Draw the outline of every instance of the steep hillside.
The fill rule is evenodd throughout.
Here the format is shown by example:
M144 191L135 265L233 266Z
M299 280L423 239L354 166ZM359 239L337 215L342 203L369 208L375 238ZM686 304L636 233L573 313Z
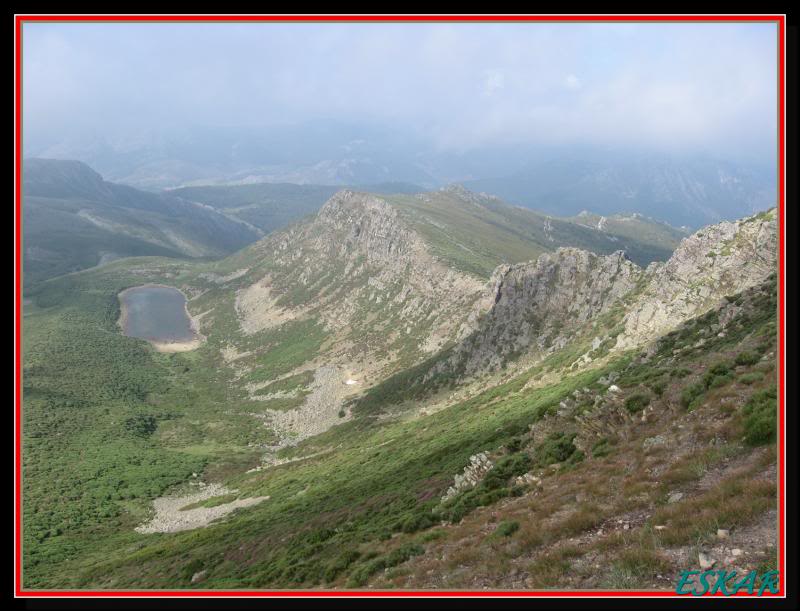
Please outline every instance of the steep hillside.
M386 200L396 207L411 226L422 235L441 258L466 271L488 278L496 266L502 263L513 263L535 259L540 254L565 246L580 248L600 254L609 254L618 250L625 250L631 260L641 265L666 260L680 241L680 233L663 223L641 221L649 228L644 240L625 228L620 233L613 228L589 226L582 222L550 216L507 204L495 196L470 192L457 184L438 191L410 196L386 196Z
M209 289L195 300L194 308L205 313L203 322L211 330L210 341L219 341L221 350L233 349L229 357L251 396L266 396L262 391L284 376L315 372L312 377L330 375L330 382L338 385L351 378L358 383L347 389L349 394L419 360L454 339L459 324L483 288L483 280L453 268L435 256L426 241L403 221L398 210L377 196L343 191L331 198L316 216L270 236L216 265L214 275L204 275ZM275 352L276 343L283 344L296 333L305 349L293 351L292 359L280 360ZM335 421L340 405L334 400L327 407ZM319 417L313 427L320 427Z
M600 230L604 230L613 235L640 241L651 245L674 249L674 243L686 237L689 233L688 228L677 228L665 223L642 215L638 213L625 214L617 214L606 216L591 213L585 210L573 217L569 218L570 221Z
M716 527L729 530L744 553L740 566L771 562L770 511L774 511L775 347L774 211L687 237L671 260L641 268L618 252L594 254L573 247L549 248L537 257L520 220L495 200L450 190L416 197L339 192L315 215L217 262L196 262L154 258L129 259L43 283L32 294L24 319L25 582L29 587L162 588L264 588L402 586L447 587L548 587L561 583L609 587L674 584L676 567L693 566L696 545L722 562L735 553L714 539ZM196 351L168 354L118 332L120 290L147 283L167 284L182 289L205 341ZM704 296L621 344L632 315L671 293ZM755 250L765 263L747 267ZM694 283L688 288L678 282L683 273Z
M285 376L304 375L315 383L353 380L350 388L332 393L325 419L313 414L271 415L272 420L300 419L293 424L307 433L328 427L342 408L342 399L378 382L391 374L415 365L462 340L478 300L487 300L487 283L496 264L528 261L563 244L580 244L607 251L621 243L602 232L507 206L500 201L455 188L419 195L375 195L343 191L330 198L317 215L268 237L213 267L213 274L204 276L207 286L194 303L197 312L204 312L204 323L229 357L250 397L270 397L265 391ZM293 358L276 363L275 345L296 334L302 335L304 350L293 350ZM304 385L304 392L311 392L313 385ZM268 400L265 408L277 404Z
M123 256L160 255L186 257L220 256L230 253L255 240L260 235L241 222L230 219L211 208L194 204L176 197L145 192L104 181L101 176L81 162L28 159L23 162L23 237L25 284L29 287L44 279L94 266Z
M490 369L495 369L532 349L538 352L562 349L587 322L609 312L636 288L640 269L627 259L622 252L601 256L573 248L560 248L553 255L545 254L534 262L499 267L493 275L490 307L474 309L469 322L460 332L464 338L455 351L450 364L467 376Z
M645 589L674 591L681 571L715 569L760 574L777 568L775 307L775 275L699 317L686 322L635 359L618 361L538 413L520 432L469 458L434 511L435 525L419 534L396 534L385 553L355 566L347 585L366 584L371 588L450 589ZM490 405L492 413L501 412L512 399L500 398ZM396 550L413 550L405 561L395 566ZM366 543L358 548L366 559L379 546ZM696 577L688 585L702 589Z
M611 353L636 348L668 332L686 320L716 307L724 298L758 284L775 269L777 252L776 209L732 223L727 222L705 228L683 240L667 263L653 263L644 270L628 260L622 251L602 257L572 248L560 248L553 254L542 254L535 262L499 266L459 331L457 343L431 359L386 380L356 400L356 410L372 412L413 398L417 400L498 370L516 371L558 354L559 363L574 368L584 366ZM460 396L458 392L446 401Z
M733 294L760 281L775 268L777 249L777 213L774 209L734 222L725 222L702 229L683 241L665 265L655 264L647 270L649 276L648 287L626 315L624 332L618 339L618 346L635 345L664 333L688 317L707 310L719 301L721 295Z

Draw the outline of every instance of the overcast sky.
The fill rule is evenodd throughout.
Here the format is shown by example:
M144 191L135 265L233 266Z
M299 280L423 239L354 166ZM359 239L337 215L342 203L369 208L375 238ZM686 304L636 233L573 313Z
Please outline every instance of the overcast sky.
M750 157L772 163L775 155L776 109L776 26L772 24L100 24L26 24L23 33L23 87L25 136L55 142L69 134L87 135L198 125L264 125L322 119L377 122L429 134L440 148L462 150L506 143L631 145L660 150L702 151L727 157Z

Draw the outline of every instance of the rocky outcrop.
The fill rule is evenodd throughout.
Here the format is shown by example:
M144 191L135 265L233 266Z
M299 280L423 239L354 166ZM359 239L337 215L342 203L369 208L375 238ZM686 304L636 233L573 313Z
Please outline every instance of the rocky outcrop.
M405 265L416 255L422 255L425 249L418 237L400 221L397 211L383 200L375 196L348 191L341 191L333 196L321 209L315 222L316 228L321 231L314 241L317 248L330 251L332 255L343 259L361 255L369 262L393 265ZM332 232L338 239L334 242L326 241Z
M499 266L458 333L458 342L450 355L433 366L426 379L442 374L452 377L467 377L494 370L524 355L542 354L562 348L592 321L616 306L624 306L623 331L616 336L595 337L589 353L582 355L573 365L585 365L593 360L587 356L602 345L620 350L641 346L672 330L685 321L720 305L725 297L760 283L776 269L777 228L775 210L741 220L709 226L684 239L671 258L665 264L651 264L645 271L627 259L622 251L602 256L574 248L563 248L542 255L534 262Z
M620 251L604 257L577 248L560 248L554 253L543 254L534 262L500 266L492 276L488 289L477 303L459 334L461 340L447 366L456 367L467 375L496 368L525 352L544 350L563 341L578 327L608 310L634 289L641 270Z
M494 466L484 451L470 457L470 463L466 466L461 474L457 474L454 478L454 484L446 492L442 499L443 502L453 498L462 492L475 487Z
M314 219L268 238L259 244L259 257L270 262L269 272L239 291L236 305L243 331L249 334L299 318L313 316L322 321L328 331L342 337L347 334L362 340L372 332L382 336L383 347L413 333L418 339L413 343L423 352L433 352L454 336L456 330L482 289L482 283L473 277L448 267L431 254L418 234L406 225L392 206L379 197L345 190L337 193L325 204Z
M704 313L716 306L725 296L737 293L761 282L776 269L777 241L776 210L771 211L733 222L724 222L704 228L682 241L671 258L664 264L653 264L647 268L647 286L626 315L624 332L617 338L616 349L624 349L643 344L677 327L681 322Z
M775 269L776 227L774 210L743 220L710 226L685 239L668 262L641 269L621 251L604 256L568 246L542 255L534 262L498 265L487 284L446 264L396 208L379 196L342 190L326 203L316 217L263 240L250 252L258 263L236 281L239 287L235 304L242 330L248 335L306 318L322 324L325 334L323 347L311 353L303 368L335 367L355 373L367 389L402 368L419 363L434 354L431 362L413 371L413 382L421 393L456 385L507 366L525 367L572 344L575 356L554 366L577 369L607 354L610 349L623 350L643 346L687 320L716 306L724 297L758 283ZM275 425L286 435L320 431L313 421L323 419L326 427L339 420L339 404L332 403L322 412L315 408L274 415ZM404 387L391 396L401 401L409 397Z

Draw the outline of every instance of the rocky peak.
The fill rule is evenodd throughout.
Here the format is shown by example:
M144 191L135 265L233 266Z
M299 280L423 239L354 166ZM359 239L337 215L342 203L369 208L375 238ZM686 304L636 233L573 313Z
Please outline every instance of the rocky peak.
M383 352L392 347L391 360L401 353L431 353L453 339L458 328L482 289L482 282L445 264L432 254L419 234L407 224L395 208L380 196L344 190L332 196L315 217L288 230L271 235L261 243L261 258L269 263L269 274L255 276L253 284L241 290L236 302L244 330L251 333L293 320L314 316L340 345ZM300 296L291 301L282 296L292 294Z
M498 197L484 193L477 193L469 190L460 184L450 184L440 189L441 192L455 197L465 202L471 203L479 206L493 200L500 201Z
M320 210L314 224L318 234L317 242L321 249L327 249L337 256L343 257L364 256L368 261L390 263L407 262L410 257L420 256L424 248L418 236L402 222L396 209L379 197L369 194L343 190L331 197Z
M461 344L457 347L453 360L463 366L467 374L495 368L508 359L525 352L543 350L578 326L608 310L635 287L642 270L629 260L621 250L604 256L568 246L542 255L534 262L499 266L492 275L483 297L476 305L467 322L461 329Z
M622 250L603 256L572 247L562 247L531 262L498 266L458 334L459 341L450 357L436 365L432 373L455 371L467 376L496 369L511 360L565 346L591 321L625 300L627 312L623 318L624 330L617 338L616 349L628 349L645 344L670 331L683 322L716 307L725 296L737 293L760 283L775 270L777 245L776 216L774 210L733 222L725 222L705 228L686 238L666 263L653 263L643 270L629 260Z
M724 296L740 292L761 282L776 269L777 241L776 210L772 210L733 222L724 222L704 228L683 240L672 256L665 264L648 266L648 285L625 317L625 332L618 337L617 348L631 347L653 339L671 330L686 319L702 314L717 305Z

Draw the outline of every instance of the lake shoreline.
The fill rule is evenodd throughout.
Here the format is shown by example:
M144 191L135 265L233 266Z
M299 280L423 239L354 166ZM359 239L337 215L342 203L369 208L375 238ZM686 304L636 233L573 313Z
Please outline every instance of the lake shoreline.
M143 338L137 338L148 342L157 352L168 353L188 352L199 348L206 339L200 332L198 319L193 316L188 309L188 296L177 287L158 283L148 283L124 289L117 294L120 305L120 316L116 323L125 337L134 337L127 334L128 308L124 300L125 293L139 289L154 288L165 288L177 291L184 297L184 311L189 321L190 327L194 336L191 340L173 341L162 341Z

